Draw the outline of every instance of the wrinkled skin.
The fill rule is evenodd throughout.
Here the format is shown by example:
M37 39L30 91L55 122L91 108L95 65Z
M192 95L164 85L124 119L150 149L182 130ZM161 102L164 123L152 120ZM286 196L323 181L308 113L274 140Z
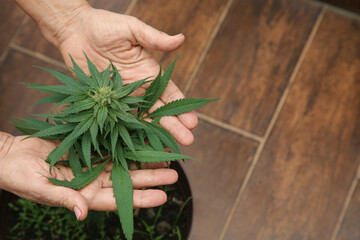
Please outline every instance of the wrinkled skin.
M133 17L114 13L102 10L90 8L86 8L78 14L76 19L62 35L62 39L59 48L68 67L72 67L69 52L81 68L86 69L87 66L83 51L87 54L91 61L101 70L107 69L110 60L115 64L125 84L126 83L139 80L151 76L157 76L159 69L159 64L151 57L146 49L147 48L168 52L175 50L181 46L185 39L182 34L170 36L151 27ZM175 139L181 144L187 146L193 144L194 138L190 130L196 128L198 120L194 111L177 116L165 117L160 120L160 125L172 133ZM171 80L161 97L150 110L150 112L163 105L169 102L177 99L184 98L183 94ZM143 95L148 84L136 92L137 95Z

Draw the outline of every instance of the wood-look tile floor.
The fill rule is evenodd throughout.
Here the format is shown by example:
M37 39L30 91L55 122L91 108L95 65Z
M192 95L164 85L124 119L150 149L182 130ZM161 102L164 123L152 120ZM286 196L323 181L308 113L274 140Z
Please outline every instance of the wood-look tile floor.
M196 157L201 163L188 162L184 167L191 184L194 203L194 217L190 240L295 240L299 239L316 240L329 239L333 240L360 239L360 16L341 10L309 1L293 0L186 0L182 1L170 0L147 1L143 0L91 0L91 5L119 13L130 14L155 27L170 34L185 33L186 41L182 48L173 53L150 52L166 67L179 52L183 53L174 72L174 80L187 96L198 97L221 97L221 100L199 110L200 124L194 133L196 141L192 147L182 148L183 153ZM27 116L31 114L46 111L46 106L28 110L29 103L41 97L17 82L51 83L54 79L31 66L38 65L66 71L59 52L43 38L33 22L11 1L0 0L4 10L0 19L1 38L0 43L0 131L18 134L9 123L12 116Z

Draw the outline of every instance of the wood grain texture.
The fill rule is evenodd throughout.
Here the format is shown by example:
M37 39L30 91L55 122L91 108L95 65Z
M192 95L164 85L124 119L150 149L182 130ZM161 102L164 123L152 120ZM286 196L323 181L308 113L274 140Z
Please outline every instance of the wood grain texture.
M29 20L25 25L18 36L14 39L14 43L35 52L37 52L49 57L57 60L63 62L63 58L58 49L45 39L36 24L33 20Z
M0 113L1 111L0 120L0 131L2 131L18 135L19 133L11 123L11 117L28 117L34 113L49 113L50 105L44 104L38 105L33 108L30 108L31 105L41 98L43 98L47 94L29 88L21 83L24 82L28 83L47 84L58 84L59 82L47 72L33 67L34 65L61 71L64 69L58 69L55 67L46 63L14 51L10 51L9 54L0 68Z
M356 0L312 0L315 1L324 2L347 10L352 11L356 13L360 14L360 1Z
M346 213L337 236L335 240L356 240L360 239L360 230L359 226L360 220L360 185L358 184Z
M224 240L242 239L263 240L277 239L286 240L293 240L304 239L308 240L329 239L335 226L360 161L360 21L349 19L330 12L326 12L297 76L283 108L261 155L245 192L238 205L233 218L225 235Z
M15 43L21 46L26 48L57 60L62 62L63 60L62 56L56 47L54 46L45 39L37 26L33 21L29 21L15 40ZM91 5L95 8L98 8L118 13L124 13L132 0L109 0L105 1L97 0L90 0L89 3Z
M1 34L0 43L0 57L9 44L11 40L21 24L25 17L25 15L23 11L12 1L4 0L0 0L1 9L0 20L0 30Z
M189 240L210 239L218 239L227 216L235 200L236 196L247 170L257 146L257 143L244 138L239 135L212 125L212 124L200 121L199 128L195 130L195 144L188 148L182 148L182 152L199 160L199 162L186 161L184 168L190 183L193 196L194 207L193 222L192 228Z
M138 0L136 5L130 15L134 16L153 27L170 35L174 35L182 32L186 38L185 42L180 49L170 54L157 51L151 51L152 56L165 67L168 67L178 54L183 53L178 61L172 78L181 90L183 89L194 69L210 37L212 32L218 21L227 0L209 0L205 1L199 0L185 0L181 1L175 0L158 0L154 1L148 0Z
M263 137L274 111L300 55L319 13L319 7L303 1L291 0L273 0L269 1L259 0L249 1L235 0L214 41L189 93L190 96L203 97L222 98L222 100L203 108L200 112L256 134Z

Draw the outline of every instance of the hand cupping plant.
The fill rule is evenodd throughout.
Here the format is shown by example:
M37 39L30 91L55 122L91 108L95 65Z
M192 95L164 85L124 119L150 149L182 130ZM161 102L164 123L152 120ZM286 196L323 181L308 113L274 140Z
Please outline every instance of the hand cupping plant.
M169 132L157 124L161 117L177 115L193 110L218 99L207 99L185 98L171 102L146 115L148 111L160 97L169 82L176 60L162 74L161 67L157 77L152 81L145 79L124 85L116 67L111 63L105 71L100 72L86 56L90 77L72 59L73 69L76 79L57 71L42 68L57 78L63 85L52 85L26 84L33 88L51 95L35 103L57 103L57 106L65 106L61 113L40 114L36 116L45 117L46 121L31 119L17 118L13 124L24 134L51 140L61 140L61 144L48 155L46 160L50 166L49 172L57 163L68 164L71 168L75 177L70 181L48 178L54 184L80 190L95 179L101 172L108 161L113 161L111 176L115 198L118 208L118 213L124 234L128 240L132 239L133 231L133 188L129 173L130 162L134 162L138 165L145 162L164 162L192 158L181 154L174 138ZM131 95L137 88L149 82L151 82L144 95L136 97ZM68 161L61 161L62 157L68 151ZM143 120L145 118L153 119L151 122ZM167 146L172 152L164 151Z

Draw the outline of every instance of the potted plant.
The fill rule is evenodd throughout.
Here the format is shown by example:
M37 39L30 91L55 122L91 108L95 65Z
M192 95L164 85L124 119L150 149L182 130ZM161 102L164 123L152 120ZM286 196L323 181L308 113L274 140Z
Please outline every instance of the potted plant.
M61 208L51 207L34 203L24 199L19 198L13 194L3 191L0 197L0 214L2 217L0 220L0 239L11 239L15 240L26 239L119 239L125 239L118 221L118 217L115 213L107 212L98 212L90 211L87 218L84 222L78 222L71 211L65 208ZM179 179L177 183L167 186L168 200L165 204L159 207L146 209L136 209L134 215L134 239L140 240L155 239L187 239L190 231L192 220L192 207L190 186L182 169L178 163L174 162L170 166L179 173Z
M61 140L61 144L50 153L46 160L50 166L49 171L58 164L64 164L70 166L75 176L71 181L48 178L54 184L75 189L81 189L95 179L102 170L108 161L113 161L111 176L114 193L118 209L117 213L120 220L124 236L128 240L133 239L134 229L134 220L132 196L133 191L129 172L130 163L135 162L139 168L142 162L166 162L192 158L181 154L176 142L172 135L158 124L161 117L178 115L193 110L218 99L205 99L187 98L176 100L165 105L148 114L147 113L164 91L169 81L175 65L176 60L162 73L161 67L157 77L152 81L145 79L124 85L116 67L111 62L105 71L100 72L86 56L90 77L71 59L73 63L73 69L76 79L54 70L44 69L56 77L63 84L51 86L35 84L26 84L30 87L51 95L35 103L57 103L57 106L65 106L63 111L59 113L41 114L47 121L19 118L14 120L14 125L24 134L31 135L27 138L36 137L54 140ZM151 82L144 95L140 97L130 96L136 89L148 82ZM58 161L67 151L70 158L66 161ZM152 226L145 226L146 230L151 236ZM165 151L166 147L171 151ZM152 119L146 122L145 119Z

